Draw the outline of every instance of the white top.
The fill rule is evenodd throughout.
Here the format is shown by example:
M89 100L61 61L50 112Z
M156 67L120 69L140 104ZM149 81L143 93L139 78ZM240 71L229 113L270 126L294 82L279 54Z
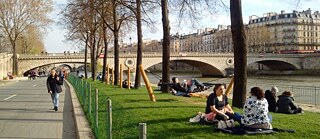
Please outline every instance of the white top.
M268 103L266 99L264 98L258 100L256 96L250 96L246 101L244 106L244 110L243 114L241 118L241 123L245 125L261 124L270 122L269 121L268 114Z

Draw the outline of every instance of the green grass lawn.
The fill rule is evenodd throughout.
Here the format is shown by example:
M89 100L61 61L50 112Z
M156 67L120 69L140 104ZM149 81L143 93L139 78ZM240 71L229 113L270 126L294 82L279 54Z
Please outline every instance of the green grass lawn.
M250 138L269 139L286 138L290 139L295 138L320 138L320 124L319 122L320 114L316 113L306 112L300 115L290 115L271 113L273 117L273 122L272 124L274 128L288 129L292 129L296 130L296 133L284 133L284 132L267 135L246 135L244 136L232 135L219 132L214 132L212 125L203 125L196 123L188 123L189 118L194 116L199 111L204 112L205 108L206 99L200 98L181 97L155 92L157 102L150 101L148 94L145 88L134 90L121 89L116 87L108 86L99 82L93 82L93 88L99 88L99 138L107 138L107 125L106 106L108 97L112 99L113 125L113 138L118 139L128 138L137 139L139 136L139 123L147 123L147 137L151 139L168 139L181 138L185 139L218 138ZM236 112L242 113L242 109L235 109ZM89 119L92 124L93 116Z

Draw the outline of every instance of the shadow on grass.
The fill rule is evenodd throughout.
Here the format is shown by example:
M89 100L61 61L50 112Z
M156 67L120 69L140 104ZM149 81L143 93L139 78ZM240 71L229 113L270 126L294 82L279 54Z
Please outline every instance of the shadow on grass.
M127 99L129 100L125 100L125 102L130 103L145 102L151 102L151 100L149 99L142 100L140 99L141 100L135 99ZM179 101L176 99L159 99L155 101L159 102L170 102Z
M204 126L200 127L196 126L198 127L194 127L190 128L191 127L186 128L180 127L167 129L159 130L153 133L151 132L148 136L148 138L185 138L183 137L187 134L190 135L194 134L196 135L203 134L207 134L213 131L212 128L208 128L208 126Z

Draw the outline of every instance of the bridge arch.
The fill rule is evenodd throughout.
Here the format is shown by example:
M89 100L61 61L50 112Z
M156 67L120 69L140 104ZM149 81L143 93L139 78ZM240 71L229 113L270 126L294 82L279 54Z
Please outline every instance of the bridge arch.
M200 71L203 77L211 77L209 76L221 77L225 76L225 71L224 71L220 69L216 67L218 66L213 65L210 63L206 61L198 59L191 59L185 58L187 59L181 59L173 58L169 61L175 61L187 64L193 66ZM143 68L147 69L155 65L162 63L162 60L160 60L156 61L148 62L144 63L144 65L145 67Z
M267 67L271 70L276 70L280 71L287 70L296 70L300 69L300 65L295 64L297 63L292 63L288 61L277 60L273 60L272 59L268 60L260 60L254 61L250 63L247 64L250 65L251 65L255 63L260 64L261 64Z
M64 61L60 61L58 62L46 62L40 63L34 62L31 64L25 63L21 63L19 66L19 70L23 75L27 73L29 71L37 68L40 67L46 66L54 64L59 64L65 66L66 66L70 69L72 69L72 66L68 64L85 64L82 62L76 62ZM88 64L90 64L90 61L88 61Z

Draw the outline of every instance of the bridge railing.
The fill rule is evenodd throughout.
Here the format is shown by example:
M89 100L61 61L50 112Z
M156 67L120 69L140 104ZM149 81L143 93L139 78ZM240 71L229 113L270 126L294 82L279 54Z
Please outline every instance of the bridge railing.
M280 84L262 83L250 83L247 88L248 92L251 90L248 90L255 86L262 88L264 90L270 90L272 86L276 86L279 90L280 91L276 94L277 96L282 94L282 92L287 91L291 91L295 100L296 103L307 104L312 105L316 105L314 106L320 105L320 87L312 86L302 86L290 85Z

